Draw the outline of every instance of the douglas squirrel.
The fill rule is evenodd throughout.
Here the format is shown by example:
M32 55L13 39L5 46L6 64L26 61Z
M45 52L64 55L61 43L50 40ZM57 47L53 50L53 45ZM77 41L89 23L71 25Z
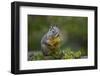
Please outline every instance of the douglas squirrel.
M49 56L49 52L51 52L60 48L61 40L61 34L59 28L55 25L56 26L51 26L48 32L42 37L41 42L41 48L43 52L43 54L47 56L48 54Z

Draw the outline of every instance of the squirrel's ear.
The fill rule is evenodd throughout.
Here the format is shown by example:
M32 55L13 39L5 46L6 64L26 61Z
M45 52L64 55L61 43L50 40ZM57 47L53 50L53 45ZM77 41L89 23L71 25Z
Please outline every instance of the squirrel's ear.
M51 30L53 27L52 23L50 26Z
M51 31L53 27L54 26L49 26L49 31Z
M55 26L56 27L57 27L56 23Z

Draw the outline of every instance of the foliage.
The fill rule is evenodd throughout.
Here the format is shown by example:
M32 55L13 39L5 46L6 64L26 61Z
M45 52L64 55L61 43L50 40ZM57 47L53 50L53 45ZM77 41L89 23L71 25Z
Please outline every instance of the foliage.
M65 52L64 50L64 54L63 58L66 59L74 59L81 58L81 50L75 52L70 49L72 48L67 48Z
M70 49L72 48L67 48L64 50L56 50L56 52L51 52L49 55L49 56L42 55L44 54L41 52L33 52L36 54L33 55L31 60L48 60L61 59L79 59L85 56L82 55L83 48L82 50L74 51Z
M42 52L37 52L32 56L32 60L40 60L44 59L44 54L43 56Z

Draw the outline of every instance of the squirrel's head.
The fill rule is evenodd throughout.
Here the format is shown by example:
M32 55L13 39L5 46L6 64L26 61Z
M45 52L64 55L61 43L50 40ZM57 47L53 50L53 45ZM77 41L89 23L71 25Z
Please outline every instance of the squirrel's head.
M48 36L51 37L59 37L60 33L60 32L59 28L55 25L54 26L50 26L50 28L48 32Z

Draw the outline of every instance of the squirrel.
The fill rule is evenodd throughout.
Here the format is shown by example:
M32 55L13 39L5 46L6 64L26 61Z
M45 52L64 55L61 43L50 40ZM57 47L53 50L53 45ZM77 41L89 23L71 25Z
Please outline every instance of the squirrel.
M55 25L56 26L51 26L46 34L42 37L41 42L41 49L44 55L48 56L49 54L49 52L51 52L55 50L55 49L59 49L60 47L61 37L60 33L60 29Z

